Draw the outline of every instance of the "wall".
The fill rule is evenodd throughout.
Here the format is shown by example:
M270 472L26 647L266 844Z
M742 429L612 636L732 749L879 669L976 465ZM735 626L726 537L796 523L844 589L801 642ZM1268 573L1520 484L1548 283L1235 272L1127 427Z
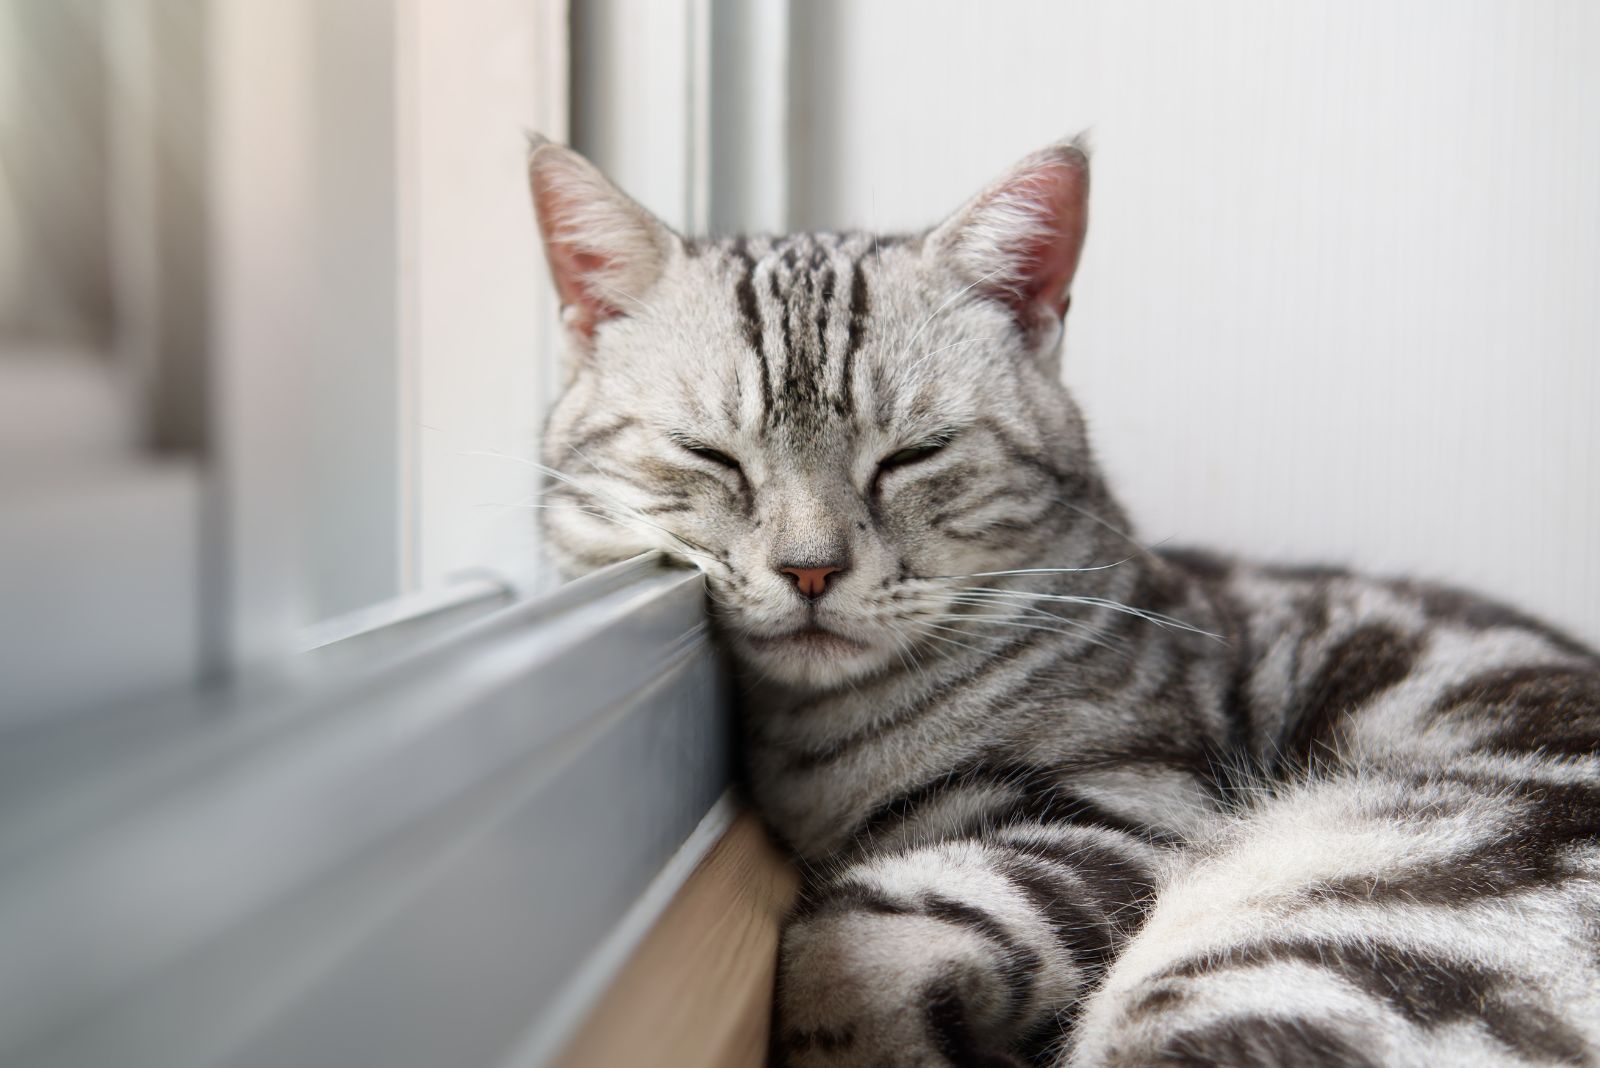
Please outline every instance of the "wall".
M1089 126L1097 147L1091 237L1071 315L1065 373L1089 412L1096 442L1148 542L1206 543L1276 558L1324 558L1445 578L1505 595L1600 640L1600 65L1600 5L1577 2L1245 3L1189 5L1121 1L965 3L960 0L823 0L793 5L791 222L794 226L912 228L936 220L1014 158L1051 139Z
M553 393L555 310L526 185L527 134L535 130L558 140L567 136L567 5L565 0L409 0L398 6L401 370L403 545L407 589L435 590L479 568L521 582L537 581L535 473L525 462L535 456L544 404Z

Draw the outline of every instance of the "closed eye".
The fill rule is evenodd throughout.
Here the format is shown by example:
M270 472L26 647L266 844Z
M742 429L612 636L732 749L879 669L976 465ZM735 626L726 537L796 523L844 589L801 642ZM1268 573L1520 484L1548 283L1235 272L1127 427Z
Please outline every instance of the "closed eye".
M899 450L890 454L879 461L878 467L880 471L908 466L928 459L946 447L951 439L947 437L937 437Z
M737 472L742 470L739 462L732 457L695 439L674 437L673 440L683 449L707 461Z

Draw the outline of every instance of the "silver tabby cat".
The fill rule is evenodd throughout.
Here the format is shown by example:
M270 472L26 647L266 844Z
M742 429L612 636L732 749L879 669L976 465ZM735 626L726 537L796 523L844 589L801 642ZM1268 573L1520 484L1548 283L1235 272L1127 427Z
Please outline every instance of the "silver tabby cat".
M531 159L533 193L571 349L568 383L546 432L548 545L575 572L657 549L702 569L716 620L749 685L743 714L749 788L770 826L806 865L808 885L783 937L772 1056L789 1065L1341 1066L1600 1065L1600 660L1576 641L1506 608L1438 586L1141 548L1096 464L1058 366L1068 294L1086 231L1088 163L1080 144L1058 143L1028 157L933 230L911 237L824 233L702 241L678 237L566 148L540 143Z

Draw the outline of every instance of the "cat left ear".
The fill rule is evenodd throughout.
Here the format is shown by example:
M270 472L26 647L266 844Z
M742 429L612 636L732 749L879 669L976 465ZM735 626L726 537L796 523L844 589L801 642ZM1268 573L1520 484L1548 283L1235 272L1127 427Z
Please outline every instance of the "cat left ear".
M958 272L974 289L1009 306L1029 334L1055 326L1067 310L1070 289L1086 235L1090 161L1083 143L1076 139L1053 144L1024 158L1012 170L986 188L930 234L925 248L951 261Z
M551 273L561 303L563 321L581 344L587 344L600 322L631 313L660 276L680 240L667 226L616 187L591 163L573 150L535 136L530 147L529 175L534 205Z

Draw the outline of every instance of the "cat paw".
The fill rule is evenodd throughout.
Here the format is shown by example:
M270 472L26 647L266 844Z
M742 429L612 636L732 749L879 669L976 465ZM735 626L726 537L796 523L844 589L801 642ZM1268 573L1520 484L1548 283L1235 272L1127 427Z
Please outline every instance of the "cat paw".
M842 922L793 931L786 941L774 1043L774 1062L794 1068L833 1068L907 1066L949 1066L953 1068L1012 1068L1023 1063L1007 1053L997 1024L1004 1008L998 1004L992 974L950 945L939 946L938 930L922 930L917 922L885 922L876 923Z

